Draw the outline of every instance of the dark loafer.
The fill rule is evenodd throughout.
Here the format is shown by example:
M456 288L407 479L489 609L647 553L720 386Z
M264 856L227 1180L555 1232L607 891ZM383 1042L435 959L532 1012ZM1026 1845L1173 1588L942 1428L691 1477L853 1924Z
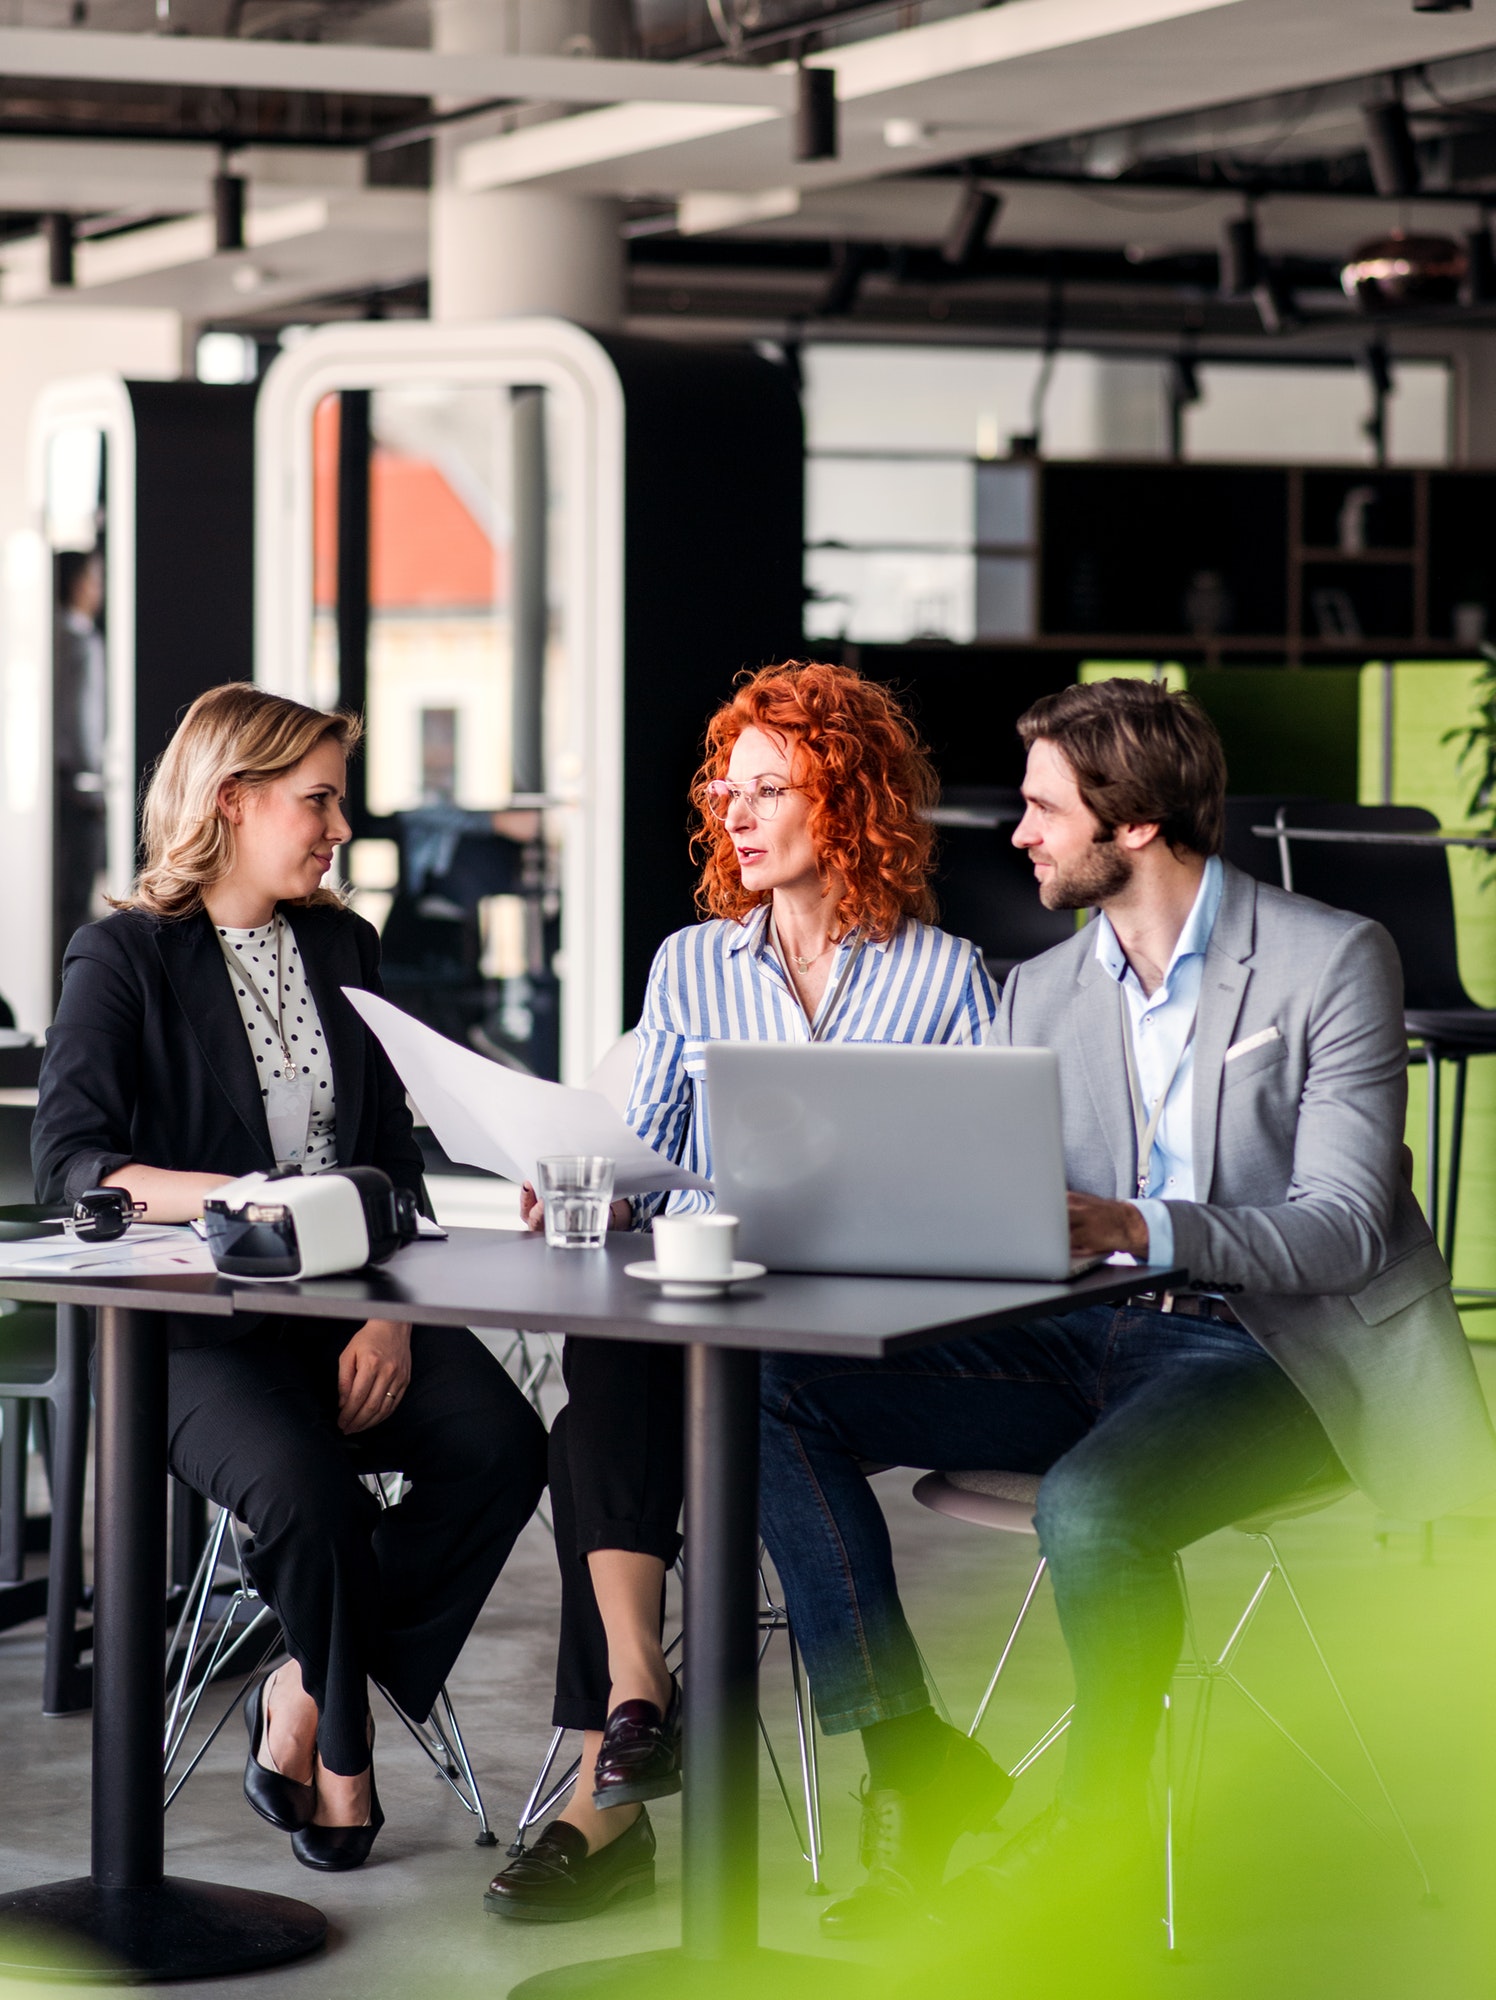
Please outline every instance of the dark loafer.
M961 1834L986 1830L1012 1790L1012 1779L992 1762L980 1746L952 1728L944 1766L936 1778L915 1793L863 1787L859 1859L868 1871L867 1881L849 1895L829 1905L821 1914L820 1929L826 1938L849 1943L889 1936L923 1917L941 1881L952 1848Z
M566 1821L554 1820L544 1829L533 1846L493 1879L484 1897L484 1908L515 1921L566 1922L597 1914L614 1902L652 1895L655 1885L655 1837L646 1812L641 1815L622 1835L594 1854L589 1852L584 1834Z
M303 1866L322 1872L343 1872L361 1867L366 1861L384 1821L371 1766L370 1773L370 1818L364 1825L351 1827L308 1824L293 1832L291 1844L294 1855Z
M263 1698L266 1683L258 1682L251 1690L244 1703L244 1715L250 1742L243 1787L246 1798L254 1810L273 1826L284 1832L293 1833L311 1822L315 1808L315 1790L313 1785L300 1783L267 1768L260 1760L266 1721Z
M638 1699L619 1704L608 1716L602 1744L595 1763L593 1804L599 1811L621 1804L642 1803L677 1793L681 1785L682 1702L679 1683L672 1678L672 1695L664 1716L654 1703Z

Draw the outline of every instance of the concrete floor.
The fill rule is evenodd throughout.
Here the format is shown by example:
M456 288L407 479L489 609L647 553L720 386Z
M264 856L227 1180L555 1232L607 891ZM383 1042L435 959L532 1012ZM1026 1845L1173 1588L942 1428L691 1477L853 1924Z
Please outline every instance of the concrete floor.
M1305 1769L1249 1704L1228 1687L1216 1697L1198 1826L1182 1860L1183 1959L1166 1962L1154 1914L1121 1937L1104 1921L1040 1924L998 1952L939 1963L928 1940L907 1952L829 1950L818 1938L816 1901L766 1762L761 1763L763 1939L779 1948L861 1961L872 1993L1075 1995L1290 1996L1290 2000L1486 2000L1496 1979L1489 1891L1496 1747L1489 1665L1496 1652L1496 1520L1477 1512L1439 1525L1430 1566L1414 1526L1382 1523L1356 1498L1282 1530L1283 1553L1437 1885L1442 1908L1423 1908L1413 1868ZM605 1919L558 1928L511 1925L483 1913L480 1894L503 1853L474 1848L470 1824L390 1717L381 1722L378 1761L387 1826L365 1871L317 1879L296 1866L286 1841L252 1816L239 1793L244 1740L238 1726L216 1746L167 1819L168 1870L313 1900L332 1920L327 1950L298 1964L228 1983L242 2000L367 2000L420 1994L500 1996L532 1971L677 1941L680 1869L678 1800L657 1808L659 1894ZM504 1838L545 1747L557 1590L551 1542L539 1521L526 1532L453 1677L453 1691L495 1823ZM910 1501L908 1475L880 1478L913 1621L952 1714L967 1721L1033 1562L1032 1543L939 1520ZM41 1634L26 1628L0 1636L0 1890L87 1870L89 1718L41 1719ZM1282 1602L1265 1607L1242 1658L1242 1675L1384 1827L1383 1812ZM1042 1592L983 1735L998 1760L1012 1764L1068 1702L1068 1673L1048 1595ZM1260 1573L1255 1546L1228 1532L1192 1550L1187 1567L1202 1639L1220 1643ZM857 1741L843 1737L824 1746L827 1877L835 1891L855 1883ZM776 1745L794 1762L783 1644L776 1643L764 1674L764 1707ZM1059 1762L1048 1756L1020 1781L1003 1826L1016 1829L1048 1800ZM958 1867L993 1849L992 1838L961 1843ZM1481 1354L1483 1375L1496 1384L1496 1354ZM1181 1689L1180 1726L1194 1710Z

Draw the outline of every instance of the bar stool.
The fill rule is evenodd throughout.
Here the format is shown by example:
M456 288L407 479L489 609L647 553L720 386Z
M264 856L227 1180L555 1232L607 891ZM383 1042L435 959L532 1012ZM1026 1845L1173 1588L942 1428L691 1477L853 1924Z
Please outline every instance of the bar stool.
M1464 989L1459 968L1456 922L1447 848L1431 840L1402 837L1439 835L1440 823L1432 813L1417 807L1296 802L1279 807L1271 819L1285 889L1381 922L1397 945L1405 980L1404 1025L1429 1073L1425 1212L1452 1269L1455 1251L1468 1059L1496 1052L1496 1010L1479 1008ZM1453 1067L1449 1172L1442 1233L1439 1222L1439 1167L1442 1067L1447 1062Z
M46 1613L42 1713L54 1716L88 1709L92 1698L92 1668L84 1659L91 1646L91 1624L79 1624L78 1613L84 1604L83 1537L90 1389L88 1373L89 1315L80 1307L0 1307L0 1613L0 1631ZM34 1431L39 1435L47 1470L51 1510L50 1523L27 1521L25 1502L28 1451ZM24 1560L29 1545L48 1548L47 1577L24 1580Z
M163 1746L163 1775L169 1782L192 1724L211 1683L236 1672L248 1675L167 1791L165 1809L170 1807L254 1685L256 1673L262 1681L285 1650L278 1621L250 1579L243 1560L241 1526L222 1508L214 1522L168 1651L168 1691ZM379 1692L466 1812L478 1821L477 1847L497 1845L449 1691L442 1687L430 1717L424 1724L407 1715L382 1686ZM397 1505L404 1483L397 1473L367 1476L365 1482L383 1506Z
M1387 1845L1406 1854L1422 1884L1424 1901L1434 1900L1425 1866L1325 1655L1270 1530L1280 1523L1331 1507L1355 1489L1343 1480L1302 1492L1233 1525L1236 1531L1257 1541L1266 1552L1267 1565L1218 1653L1205 1652L1197 1636L1182 1560L1174 1557L1185 1609L1186 1646L1174 1679L1200 1683L1201 1695L1180 1762L1176 1753L1173 1690L1164 1697L1165 1766L1163 1792L1164 1924L1169 1951L1177 1950L1179 1829L1193 1833L1209 1717L1216 1687L1233 1686L1307 1765ZM1236 1661L1251 1627L1275 1583L1287 1599L1309 1643L1397 1832L1394 1840L1239 1677ZM936 1513L987 1529L1036 1537L1033 1514L1041 1482L1037 1476L1002 1470L925 1473L912 1488L915 1499ZM974 1737L983 1721L1048 1565L1041 1552L967 1734ZM1066 1732L1073 1714L1072 1703L1009 1770L1016 1780Z

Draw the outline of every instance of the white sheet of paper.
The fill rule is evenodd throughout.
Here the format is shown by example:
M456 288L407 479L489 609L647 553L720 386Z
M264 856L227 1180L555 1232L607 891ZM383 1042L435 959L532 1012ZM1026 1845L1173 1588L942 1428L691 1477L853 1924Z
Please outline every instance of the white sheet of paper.
M707 1188L709 1183L658 1153L638 1138L600 1094L521 1075L463 1048L366 990L342 989L379 1039L412 1099L451 1160L487 1169L509 1180L536 1182L536 1160L550 1155L589 1154L609 1156L615 1161L614 1193L620 1195Z
M46 1277L70 1275L101 1276L213 1273L215 1269L210 1252L189 1227L136 1224L116 1241L100 1244L83 1242L63 1233L43 1239L0 1242L0 1275Z

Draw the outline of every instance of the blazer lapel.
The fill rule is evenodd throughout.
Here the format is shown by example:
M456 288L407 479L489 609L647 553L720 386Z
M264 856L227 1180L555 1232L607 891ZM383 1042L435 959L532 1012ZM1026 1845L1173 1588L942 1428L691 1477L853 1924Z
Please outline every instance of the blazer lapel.
M1108 1143L1112 1155L1117 1199L1132 1198L1136 1187L1136 1140L1133 1113L1126 1077L1126 1062L1122 1037L1120 989L1091 951L1081 961L1076 1002L1076 1025L1086 1080L1095 1112L1097 1133Z
M1255 944L1256 881L1227 864L1222 900L1203 966L1195 1039L1192 1130L1196 1203L1208 1202L1212 1191L1225 1054L1232 1042L1251 975L1249 961Z
M267 1171L275 1165L263 1103L248 1040L219 942L209 918L202 912L190 920L161 924L155 935L165 975L208 1068L262 1154Z
M327 921L337 914L320 906L286 906L282 912L290 924L300 952L303 968L327 1039L333 1074L337 1155L340 1165L352 1165L362 1113L367 1031L340 989L363 984L352 924Z

